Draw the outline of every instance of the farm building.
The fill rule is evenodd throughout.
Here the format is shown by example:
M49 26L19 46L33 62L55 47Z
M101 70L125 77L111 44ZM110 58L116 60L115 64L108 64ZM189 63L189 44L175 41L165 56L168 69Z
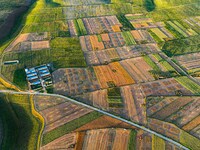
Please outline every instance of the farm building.
M46 88L47 87L52 85L52 79L51 74L49 70L49 66L50 67L47 63L47 65L43 65L32 68L27 68L25 69L26 75L26 76L30 89L39 91Z

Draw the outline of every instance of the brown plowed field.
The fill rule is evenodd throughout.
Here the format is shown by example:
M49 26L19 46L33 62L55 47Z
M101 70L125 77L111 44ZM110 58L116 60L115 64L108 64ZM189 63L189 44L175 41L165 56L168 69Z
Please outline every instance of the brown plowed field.
M175 112L179 109L181 108L188 103L192 101L193 100L189 98L187 99L182 100L182 98L177 99L176 101L174 101L159 111L155 113L155 114L151 117L163 120L164 119ZM174 109L175 108L177 109Z
M131 118L129 119L136 121L134 122L138 122L139 121L136 107L135 102L135 100L132 93L130 86L125 86L121 88L121 94L123 99L124 105L125 108L124 108L128 118Z
M91 129L95 129L108 128L123 128L132 129L136 129L135 127L125 123L119 120L118 120L105 115L95 120L90 122L91 123L86 124L75 130L76 131L83 131Z

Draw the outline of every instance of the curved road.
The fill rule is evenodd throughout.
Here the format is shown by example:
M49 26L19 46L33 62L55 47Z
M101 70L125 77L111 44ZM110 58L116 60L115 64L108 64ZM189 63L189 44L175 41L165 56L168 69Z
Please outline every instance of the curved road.
M96 111L111 117L122 121L134 126L145 131L155 135L161 138L162 138L162 139L174 144L175 145L185 150L190 150L190 149L175 141L154 131L143 126L135 123L131 121L124 119L118 116L114 115L102 110L97 108L75 100L61 95L56 94L40 93L23 92L18 92L6 90L1 90L0 93L5 93L16 94L20 94L24 95L31 94L42 96L54 96L59 97L72 102L83 106Z

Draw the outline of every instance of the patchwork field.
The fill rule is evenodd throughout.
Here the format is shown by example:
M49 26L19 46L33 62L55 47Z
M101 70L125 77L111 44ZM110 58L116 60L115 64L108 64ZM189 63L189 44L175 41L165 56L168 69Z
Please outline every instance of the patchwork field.
M172 144L165 141L154 135L148 133L126 124L121 121L102 115L90 110L89 111L88 114L83 114L77 118L74 115L73 119L66 122L61 119L56 119L55 121L62 120L63 124L50 131L47 131L49 124L48 122L51 121L51 118L47 119L47 116L51 116L48 114L52 114L54 119L60 116L57 112L61 113L62 112L66 114L61 118L67 118L75 113L66 113L73 110L77 108L81 108L88 111L88 109L59 98L50 96L39 96L35 95L34 100L37 110L41 113L45 120L45 126L42 138L42 142L41 149L49 149L53 147L55 149L61 148L62 149L76 149L74 148L83 149L99 149L99 147L106 150L110 148L118 150L118 148L123 149L125 145L126 149L131 149L135 148L138 149L151 148L151 147L155 149L160 148L164 148L173 149L177 147ZM148 126L165 135L173 139L179 141L182 136L182 131L173 125L166 123L161 123L153 119L148 119ZM44 108L44 105L47 101L48 107ZM53 100L52 105L50 103L51 100ZM168 129L167 132L163 129Z
M156 98L152 97L147 99L147 116L153 118L154 118L168 122L172 123L176 125L184 130L197 137L198 138L200 138L199 129L200 124L199 120L199 116L200 110L199 108L200 104L199 97L170 97Z
M42 32L44 33L31 33L21 34L8 46L5 50L6 52L13 51L20 51L27 50L42 49L49 48L49 41L47 41L48 39L48 33L46 32Z
M70 67L84 67L87 65L86 64L79 42L77 38L56 38L50 41L50 49L34 50L29 50L18 52L20 51L10 51L5 53L2 59L3 63L5 61L9 61L18 60L19 62L18 64L10 65L2 65L1 68L1 72L9 81L13 82L17 85L23 89L27 88L26 84L26 80L24 68L29 67L33 67L49 63L52 63L55 69ZM11 48L22 40L23 40L23 38L18 41L14 41L10 48ZM30 37L28 33L25 37L26 40L28 35L29 36L31 41L33 38L31 33ZM38 47L38 43L35 47L35 48ZM39 39L41 38L37 38L35 39Z
M156 45L154 44L144 44L142 45L126 46L114 48L105 49L100 51L90 51L84 52L84 54L86 61L88 65L95 65L106 64L117 61L127 59L141 56L145 54L156 53L160 51Z
M136 83L145 82L151 81L155 79L153 77L150 73L151 70L153 70L146 62L142 57L136 57L138 58L128 59L120 62L120 63L124 68L131 76L136 82Z
M98 34L112 32L121 32L120 27L122 27L121 23L119 21L116 16L106 16L104 17L86 18L74 20L69 20L68 23L69 28L71 37L72 36L80 35L93 34Z
M96 51L110 48L119 47L125 46L134 45L136 44L132 35L130 32L130 31L118 32L108 33L97 35L91 35L83 36L79 37L82 49L84 52L87 51Z
M100 86L98 82L98 77L96 77L95 73L93 69L94 68L70 68L66 69L59 69L53 72L52 77L53 77L54 87L54 92L57 93L70 96L70 95L74 95L95 90L100 89Z
M200 57L200 53L193 53L191 54L187 54L179 56L174 57L175 60L189 72L187 73L196 74L197 74L197 76L200 68L200 60L199 62Z
M154 95L158 96L160 95L162 96L167 95L165 96L169 95L172 95L179 94L180 91L180 94L188 95L192 95L192 92L186 88L184 87L186 86L182 85L174 79L172 78L168 78L170 79L159 80L161 81L156 81L149 83L145 83L141 85L145 94L146 94L146 96Z

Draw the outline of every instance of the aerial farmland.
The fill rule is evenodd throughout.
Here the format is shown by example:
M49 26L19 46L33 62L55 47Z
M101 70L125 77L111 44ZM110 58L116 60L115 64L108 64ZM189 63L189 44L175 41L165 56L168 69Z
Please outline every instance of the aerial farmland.
M55 150L59 149L72 150L191 150L200 150L200 45L200 5L198 0L161 0L40 0L17 0L0 0L0 99L0 149L5 150Z

